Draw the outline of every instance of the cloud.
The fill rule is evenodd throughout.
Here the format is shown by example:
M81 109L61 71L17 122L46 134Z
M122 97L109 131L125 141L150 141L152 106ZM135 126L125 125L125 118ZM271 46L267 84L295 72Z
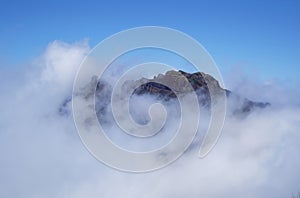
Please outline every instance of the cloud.
M278 81L263 82L244 78L243 83L239 83L241 79L235 76L230 76L231 82L239 82L234 84L233 91L254 100L265 101L272 103L271 107L261 110L257 110L243 119L228 115L221 138L211 153L204 159L197 158L199 144L195 144L192 149L171 165L158 171L144 174L132 174L116 171L100 163L92 157L84 147L78 136L70 113L61 114L58 109L65 104L67 110L71 110L70 103L64 103L71 95L73 81L77 70L83 58L90 50L87 41L69 44L60 41L56 41L49 44L44 53L34 61L32 65L26 67L19 78L2 78L0 83L1 97L0 142L1 166L0 173L0 197L71 197L75 198L90 197L100 197L104 198L117 197L141 197L145 198L184 197L196 198L201 197L252 197L279 197L288 197L300 190L300 160L299 156L300 146L300 116L299 93ZM145 108L142 102L135 101L141 109ZM110 131L117 131L113 126ZM121 138L116 141L126 141Z
M70 45L59 41L55 41L49 45L43 55L35 60L35 63L23 71L24 76L1 79L1 90L6 90L1 93L1 106L0 137L1 168L0 173L1 177L0 182L1 184L0 197L52 197L55 195L67 185L67 181L71 181L77 178L77 169L80 164L81 158L85 156L79 153L85 153L75 132L73 122L71 117L63 117L58 114L58 108L71 93L72 83L75 73L82 59L89 49L87 43L83 42ZM74 155L78 153L79 158Z

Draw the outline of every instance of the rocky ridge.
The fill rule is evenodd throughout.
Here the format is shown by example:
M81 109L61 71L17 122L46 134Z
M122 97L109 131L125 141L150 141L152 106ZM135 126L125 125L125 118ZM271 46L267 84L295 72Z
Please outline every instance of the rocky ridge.
M144 78L134 81L126 82L124 86L127 87L136 86L136 84L141 84L134 90L134 94L138 95L149 94L155 96L159 99L165 100L169 100L173 98L176 98L176 94L186 94L190 92L195 91L198 98L199 104L202 106L209 106L211 101L210 98L210 91L217 94L225 91L227 97L231 97L238 101L239 105L236 108L235 113L246 113L256 108L264 108L270 105L269 103L265 102L260 102L252 101L246 98L243 98L226 89L222 88L217 80L208 74L202 73L204 72L188 73L180 70L178 71L171 70L163 74L159 74L151 79ZM172 89L168 88L172 86Z

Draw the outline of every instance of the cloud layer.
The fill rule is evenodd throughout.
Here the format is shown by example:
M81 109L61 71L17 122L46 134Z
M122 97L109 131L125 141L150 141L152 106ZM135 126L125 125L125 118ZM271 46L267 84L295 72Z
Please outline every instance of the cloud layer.
M300 116L299 93L278 81L262 82L251 80L256 78L249 77L242 80L237 76L230 76L230 83L234 91L251 99L269 102L273 105L269 109L258 110L243 119L228 115L221 138L212 152L204 159L197 158L197 148L188 152L176 162L165 168L158 171L145 174L130 174L117 171L103 165L93 158L84 147L78 136L70 113L62 114L59 110L63 105L66 111L71 111L70 103L65 103L72 93L72 85L78 66L90 49L86 41L73 44L56 41L49 44L44 53L39 57L17 77L10 71L1 72L5 77L1 78L0 88L1 92L0 147L1 160L0 179L0 197L98 197L104 198L117 197L141 197L145 198L182 197L247 197L270 197L274 198L288 197L300 191L300 160L299 156L300 146Z

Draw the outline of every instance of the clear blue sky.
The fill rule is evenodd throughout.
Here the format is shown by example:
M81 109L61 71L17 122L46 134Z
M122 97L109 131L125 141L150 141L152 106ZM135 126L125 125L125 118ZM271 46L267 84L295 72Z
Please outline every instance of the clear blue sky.
M247 70L258 70L263 78L297 79L300 74L300 1L237 1L226 0L222 1L159 1L155 0L147 1L99 1L60 1L56 0L50 1L26 0L28 1L2 0L0 7L0 67L14 66L38 56L46 47L49 42L60 40L71 43L88 38L92 47L108 36L122 30L138 26L152 25L165 26L177 29L186 33L197 39L213 56L221 70L225 71L233 67L242 66Z

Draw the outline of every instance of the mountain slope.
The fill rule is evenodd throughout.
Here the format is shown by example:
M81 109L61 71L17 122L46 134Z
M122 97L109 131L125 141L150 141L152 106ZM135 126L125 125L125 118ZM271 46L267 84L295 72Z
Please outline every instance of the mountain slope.
M126 83L125 88L129 86L134 86L137 84L142 84L137 88L135 89L134 94L140 95L147 94L154 95L159 99L168 100L174 98L176 98L176 94L186 94L190 92L195 91L197 95L200 106L209 106L211 101L210 100L210 91L208 85L208 83L211 90L212 88L214 93L219 93L225 91L227 97L236 100L237 102L235 113L246 113L256 108L264 108L270 105L269 103L265 102L260 102L252 101L248 99L240 97L228 90L224 89L220 86L218 81L211 76L202 72L192 73L188 73L180 70L178 71L171 70L165 73L167 74L160 74L152 79L143 78L136 81L131 81ZM172 90L167 86L169 85L174 88Z

